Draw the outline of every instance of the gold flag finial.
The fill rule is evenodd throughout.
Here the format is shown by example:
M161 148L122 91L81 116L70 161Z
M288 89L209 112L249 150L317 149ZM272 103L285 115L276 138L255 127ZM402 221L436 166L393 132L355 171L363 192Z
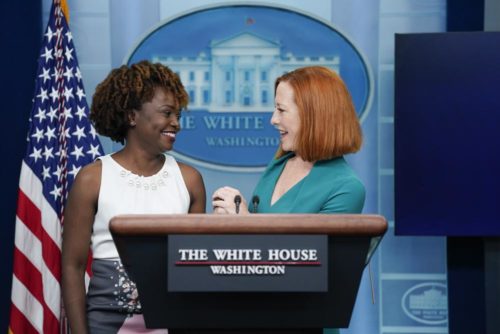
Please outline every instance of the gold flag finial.
M60 0L61 4L61 8L63 12L66 19L67 24L69 25L70 18L69 15L69 8L66 0Z

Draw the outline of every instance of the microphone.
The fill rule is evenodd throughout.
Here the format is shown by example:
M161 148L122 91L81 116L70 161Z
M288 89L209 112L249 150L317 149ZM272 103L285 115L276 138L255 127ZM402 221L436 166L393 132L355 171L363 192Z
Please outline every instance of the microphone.
M253 213L257 213L258 205L260 201L259 197L256 195L255 194L252 198L253 209Z
M236 195L234 198L234 202L236 207L235 208L236 214L239 214L239 212L241 201L241 197L240 195Z

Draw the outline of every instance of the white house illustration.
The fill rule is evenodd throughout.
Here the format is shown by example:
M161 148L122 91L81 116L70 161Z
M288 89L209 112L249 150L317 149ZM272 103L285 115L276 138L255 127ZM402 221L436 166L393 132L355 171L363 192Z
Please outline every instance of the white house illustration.
M168 66L179 75L190 97L189 110L203 109L213 112L267 112L272 111L274 103L274 80L279 76L300 67L316 65L328 67L340 74L340 59L338 55L334 56L298 57L290 53L282 54L282 46L280 42L267 39L249 32L243 32L222 40L212 40L209 47L210 55L203 52L196 57L153 56L151 60Z
M432 287L431 289L424 291L421 295L417 294L409 296L409 309L424 309L443 310L447 310L447 296L441 291Z

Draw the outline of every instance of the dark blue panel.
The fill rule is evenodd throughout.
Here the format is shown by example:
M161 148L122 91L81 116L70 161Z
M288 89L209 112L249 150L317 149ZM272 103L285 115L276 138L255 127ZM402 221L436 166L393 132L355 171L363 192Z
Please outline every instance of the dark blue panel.
M487 320L487 310L486 297L490 291L485 288L485 280L486 276L484 262L484 244L482 238L460 237L448 237L447 242L448 286L449 293L448 297L449 317L449 334L456 334L483 333L495 333L498 331L486 332Z
M447 0L447 31L480 31L484 30L484 18L485 0Z
M13 1L2 1L0 5L0 38L2 45L0 55L0 64L2 68L2 86L1 93L2 129L0 133L0 156L2 160L2 190L0 194L0 253L2 257L2 263L0 273L0 332L7 332L10 304L10 297L15 218L15 213L21 161L24 155L29 116L34 90L34 82L39 50L42 38L41 23L41 1Z
M412 34L396 35L395 87L395 221L397 234L405 235L491 236L500 234L500 97L500 32L469 32L465 33Z

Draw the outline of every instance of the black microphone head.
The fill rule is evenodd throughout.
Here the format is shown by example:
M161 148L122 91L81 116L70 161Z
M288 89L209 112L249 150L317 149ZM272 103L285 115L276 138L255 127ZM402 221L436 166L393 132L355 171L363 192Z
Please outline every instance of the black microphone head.
M255 204L259 204L260 201L259 196L255 195L252 197L252 203Z
M236 204L240 204L241 202L241 197L240 195L236 195L234 198L234 203Z
M252 198L253 209L253 213L257 213L258 209L258 205L260 201L259 196L255 195Z

